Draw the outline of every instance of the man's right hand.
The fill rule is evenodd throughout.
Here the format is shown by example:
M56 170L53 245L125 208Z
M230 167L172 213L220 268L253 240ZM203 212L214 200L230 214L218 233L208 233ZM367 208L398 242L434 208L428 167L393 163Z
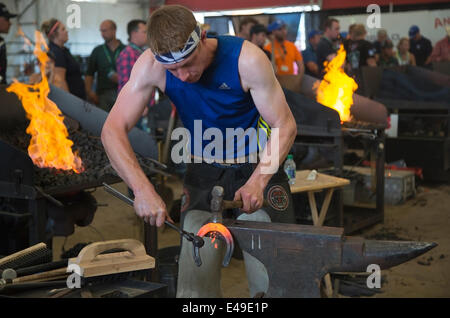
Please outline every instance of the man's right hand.
M135 192L134 207L137 215L143 219L147 223L153 226L161 227L166 219L170 222L174 223L168 214L166 206L164 202L158 194L152 189L146 189L144 190L139 190Z

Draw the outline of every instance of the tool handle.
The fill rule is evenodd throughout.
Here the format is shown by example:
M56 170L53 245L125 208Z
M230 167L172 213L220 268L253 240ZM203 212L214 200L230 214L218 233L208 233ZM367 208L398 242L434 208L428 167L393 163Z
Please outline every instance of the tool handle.
M243 208L243 202L240 200L235 201L223 200L223 208L224 210L229 209L238 209ZM264 198L263 206L269 206L269 204L267 200L265 199Z
M68 276L69 275L67 272L67 267L62 267L64 268L61 268L45 272L29 275L20 277L13 280L14 284L18 283L29 282L37 282L60 279Z
M121 193L112 187L105 183L103 183L103 187L104 186L106 191L114 196L119 199L130 205L130 206L134 206L134 202L132 199ZM166 220L165 219L164 223L171 228L175 230L185 237L190 240L194 240L194 236L190 233L188 233L182 230L176 226Z
M134 206L134 201L130 198L124 195L118 191L107 184L105 183L103 183L103 185L106 191L111 194L117 198L130 205L130 206Z
M223 200L223 209L225 210L230 209L234 209L243 208L243 201L240 200L236 201Z
M102 253L109 250L115 249L119 249L127 251L132 254L131 258L134 258L147 255L144 247L141 242L133 239L120 239L118 240L104 241L92 243L84 247L79 253L76 259L76 263L79 264L92 262L98 256Z

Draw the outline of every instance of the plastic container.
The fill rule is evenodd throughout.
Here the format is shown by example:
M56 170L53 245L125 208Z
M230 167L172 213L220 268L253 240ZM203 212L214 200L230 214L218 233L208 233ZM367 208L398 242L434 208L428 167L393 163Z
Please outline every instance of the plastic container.
M287 159L284 164L284 170L289 180L289 184L291 185L295 184L296 172L296 165L293 159L293 155L289 154L287 157Z

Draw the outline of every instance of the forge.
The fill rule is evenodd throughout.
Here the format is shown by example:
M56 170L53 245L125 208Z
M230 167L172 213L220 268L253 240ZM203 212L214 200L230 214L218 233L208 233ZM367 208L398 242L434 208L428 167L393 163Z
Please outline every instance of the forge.
M21 104L15 94L7 93L5 86L0 86L0 98L1 102L0 113L0 150L2 154L0 161L2 168L0 172L0 227L9 230L1 232L0 254L6 255L40 242L46 242L50 247L52 237L56 235L66 236L73 233L74 225L85 226L90 224L97 208L97 202L87 190L102 186L103 182L111 184L121 181L110 165L100 139L101 130L107 116L106 112L62 90L52 86L49 97L59 108L65 117L65 123L68 128L69 138L74 144L72 148L79 153L85 168L83 172L79 173L51 168L40 168L33 163L27 152L30 136L24 131L29 123ZM134 127L128 136L146 174L150 177L154 175L154 163L158 155L156 143L153 137Z

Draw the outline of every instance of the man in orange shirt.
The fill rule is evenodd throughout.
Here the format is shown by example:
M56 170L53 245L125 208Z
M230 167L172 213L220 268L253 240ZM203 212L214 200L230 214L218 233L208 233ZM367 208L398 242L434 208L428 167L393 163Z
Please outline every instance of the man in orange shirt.
M298 68L297 76L298 74L301 78L304 73L304 69L303 58L301 54L295 45L291 42L286 40L287 36L287 31L286 26L284 22L280 20L276 20L268 26L268 31L272 33L273 37L273 41L265 46L264 49L269 52L272 52L276 68L276 75L294 75L294 62L297 64ZM274 45L272 50L272 44Z

